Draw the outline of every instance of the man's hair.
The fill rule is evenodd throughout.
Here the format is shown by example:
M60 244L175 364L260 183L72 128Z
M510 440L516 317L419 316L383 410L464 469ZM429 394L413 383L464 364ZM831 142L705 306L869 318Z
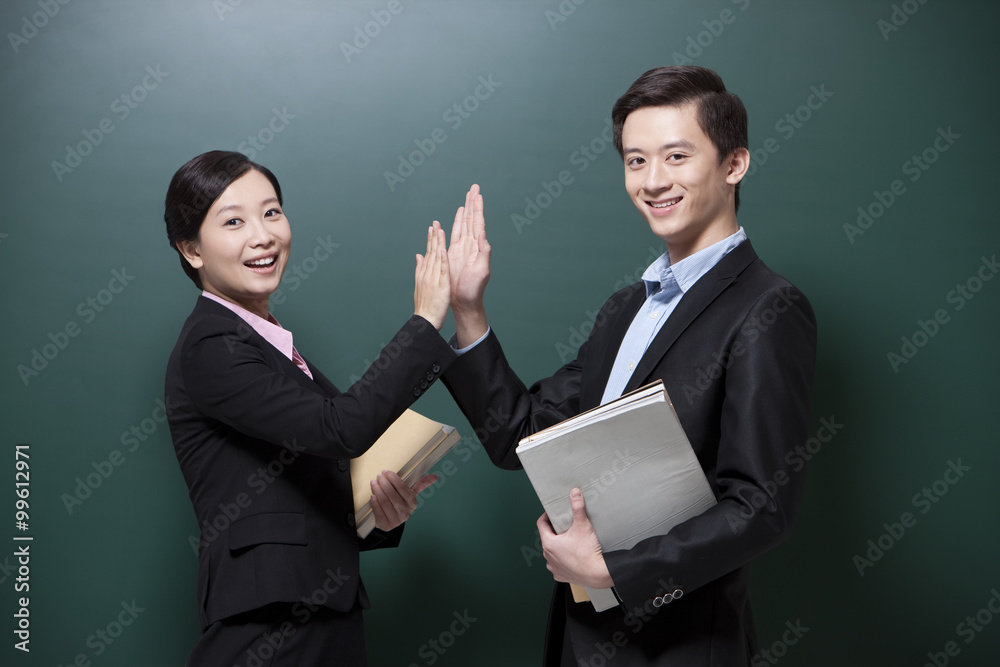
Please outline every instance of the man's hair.
M721 77L712 70L697 66L666 66L650 70L641 75L617 101L612 109L612 116L615 148L623 157L622 131L627 116L640 108L656 106L680 106L692 102L697 105L697 118L699 125L712 142L718 152L720 164L738 148L748 148L748 122L746 109L737 95L727 91ZM739 209L739 183L735 189L735 208Z
M170 183L165 200L164 218L169 244L178 252L183 270L200 290L202 285L198 272L184 257L177 244L182 241L193 241L198 239L201 226L211 206L233 182L252 169L264 174L274 188L279 204L283 204L281 190L277 179L270 170L252 161L242 153L216 150L204 153L190 160L175 173Z

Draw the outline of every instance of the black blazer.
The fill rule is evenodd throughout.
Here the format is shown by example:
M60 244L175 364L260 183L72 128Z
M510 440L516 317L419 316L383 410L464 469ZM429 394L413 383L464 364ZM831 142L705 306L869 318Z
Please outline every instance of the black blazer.
M298 602L302 618L308 618L309 604L345 611L368 603L359 574L359 549L397 545L402 528L386 533L377 530L363 542L355 532L349 459L360 455L453 362L454 352L428 321L413 315L396 335L362 379L342 393L310 363L313 380L228 308L200 296L169 359L166 375L168 419L175 449L200 528L198 594L202 626L274 602Z
M815 363L816 330L813 312L804 294L765 266L747 240L731 251L685 294L637 366L625 392L661 378L720 504L672 529L668 535L645 540L633 548L604 554L623 608L596 614L589 604L573 604L565 585L558 585L547 632L546 665L579 664L600 655L610 665L669 665L727 667L747 665L757 649L747 594L748 563L788 536L801 496L804 464L794 451L805 443L810 429L809 398ZM442 379L483 440L484 447L498 467L519 468L514 450L520 438L598 405L624 335L646 296L643 282L614 293L597 315L592 332L574 360L528 390L509 367L494 333L455 362ZM576 658L563 663L560 657L571 645ZM490 411L510 417L502 421L490 418Z

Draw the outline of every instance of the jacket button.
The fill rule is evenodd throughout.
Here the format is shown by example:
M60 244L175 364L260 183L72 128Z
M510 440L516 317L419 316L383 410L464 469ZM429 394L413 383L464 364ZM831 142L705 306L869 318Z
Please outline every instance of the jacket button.
M435 373L430 371L426 374L426 379L429 383L435 379Z
M348 512L346 516L347 523L351 528L355 527L356 523L355 516L353 512Z
M429 386L427 380L422 380L419 385L420 389L424 390L425 389Z
M413 394L415 397L419 397L421 393L421 391L419 387L414 387L413 390Z
M441 372L441 368L439 364L435 363L432 366L432 371L436 374Z
M653 599L653 606L658 608L662 606L664 602L662 597L657 597Z
M347 460L338 460L337 465L339 471L344 472L348 470L349 464Z

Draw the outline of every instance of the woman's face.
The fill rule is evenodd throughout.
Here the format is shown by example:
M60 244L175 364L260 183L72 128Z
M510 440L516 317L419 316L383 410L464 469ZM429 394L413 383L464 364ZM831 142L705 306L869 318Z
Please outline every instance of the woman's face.
M237 304L262 317L267 318L269 297L278 287L290 254L291 232L272 185L264 175L255 170L251 170L232 183L212 205L200 227L198 240L179 243L180 248L187 260L199 273L204 289Z

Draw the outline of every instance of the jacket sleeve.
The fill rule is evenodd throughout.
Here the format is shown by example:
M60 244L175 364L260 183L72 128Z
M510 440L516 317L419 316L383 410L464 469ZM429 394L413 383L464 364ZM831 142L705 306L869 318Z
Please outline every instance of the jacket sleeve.
M621 290L606 301L596 316L593 332L580 348L575 359L565 364L554 374L526 388L511 368L492 329L483 341L459 357L442 379L462 411L475 429L475 433L496 466L507 469L521 469L515 450L522 438L579 414L583 409L581 394L588 359L594 354L592 366L599 366L601 353L592 351L596 334L615 320L613 315L620 312L627 290Z
M742 347L732 349L724 378L715 484L718 505L674 527L667 535L649 538L630 549L604 553L617 592L627 609L642 606L654 596L673 593L686 594L740 567L780 543L789 534L800 501L804 478L803 463L794 454L806 442L810 426L809 398L814 372L816 345L816 328L814 314L804 295L787 285L767 291L749 308L736 338ZM664 581L672 582L664 592ZM760 327L760 321L773 323Z
M396 418L401 415L454 360L455 353L429 322L413 315L386 346L362 378L341 395L329 398L304 386L268 361L262 340L222 318L208 318L196 324L189 333L183 349L183 386L200 412L251 437L314 455L337 459L354 458L364 453Z

